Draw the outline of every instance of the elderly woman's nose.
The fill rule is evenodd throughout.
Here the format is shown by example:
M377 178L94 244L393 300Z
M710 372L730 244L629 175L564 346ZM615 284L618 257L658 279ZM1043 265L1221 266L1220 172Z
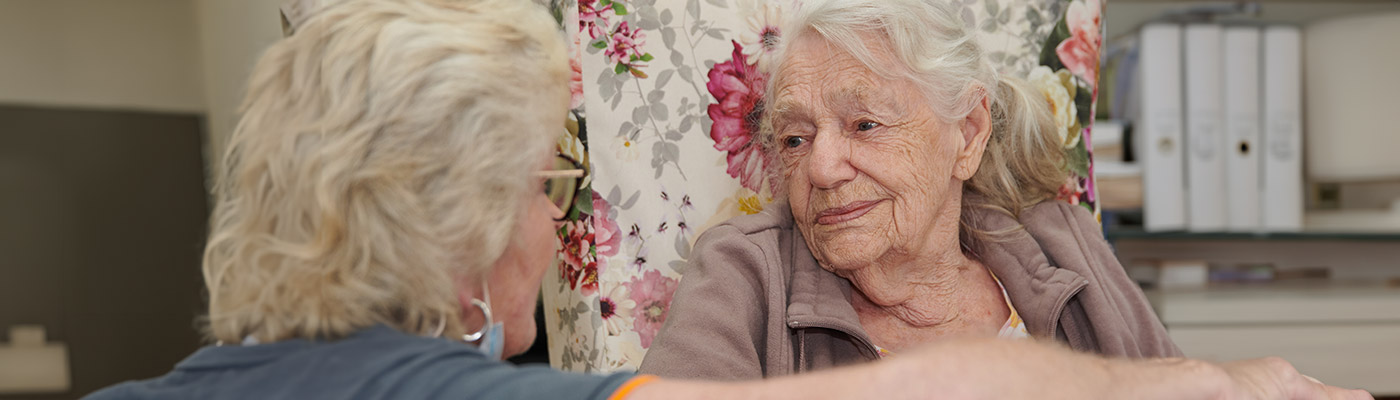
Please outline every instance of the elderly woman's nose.
M852 146L848 139L838 133L818 135L813 142L807 165L809 181L815 187L822 189L834 189L856 177L856 170L851 164Z

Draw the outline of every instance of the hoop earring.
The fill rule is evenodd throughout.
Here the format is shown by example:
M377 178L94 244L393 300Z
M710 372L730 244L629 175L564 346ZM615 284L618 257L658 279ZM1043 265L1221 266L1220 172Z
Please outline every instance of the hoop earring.
M480 340L488 329L493 323L492 313L489 304L479 299L472 299L472 304L481 310L484 316L484 322L481 328L477 331L473 333L463 335L463 340L467 342L472 342Z
M445 317L439 319L439 322L433 333L430 337L434 338L441 337L445 330L446 324L445 322L447 317L443 316Z

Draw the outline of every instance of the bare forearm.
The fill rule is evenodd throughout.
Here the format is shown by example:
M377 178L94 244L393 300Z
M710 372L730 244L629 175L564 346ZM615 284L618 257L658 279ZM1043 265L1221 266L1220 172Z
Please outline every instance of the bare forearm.
M1209 398L1220 393L1220 386L1208 364L1187 360L1145 362L1107 359L1072 352L1056 346L1030 342L972 340L948 342L882 362L797 376L745 383L713 383L678 381L661 381L639 388L632 399L734 398L739 399L840 399L859 398L910 399L918 398L961 399L1039 398L1052 399L1136 398L1149 399Z
M890 374L907 375L903 368L891 368L893 363L875 363L866 365L808 374L759 381L718 383L698 381L661 381L639 388L629 399L642 400L663 399L690 400L722 398L739 400L780 399L802 400L876 398L895 400L910 398L929 398L936 395L940 398L957 399L963 396L949 396L949 391L939 387L939 379L894 379Z
M869 386L882 379L878 374L889 369L877 364L866 365L829 371L757 381L737 382L719 382L664 380L640 387L627 399L635 400L672 399L676 400L709 399L719 398L739 400L778 399L801 399L805 400L866 398L873 393Z

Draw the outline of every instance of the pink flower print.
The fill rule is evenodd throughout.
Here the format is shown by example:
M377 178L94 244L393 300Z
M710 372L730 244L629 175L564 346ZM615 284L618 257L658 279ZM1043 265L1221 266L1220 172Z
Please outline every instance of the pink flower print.
M639 270L646 266L648 259L647 259L649 252L649 247L643 243L638 246L636 253L629 265L635 269Z
M694 206L689 195L683 195L680 206L680 209L684 211L687 210L694 210Z
M1080 183L1080 178L1072 175L1067 178L1065 183L1059 189L1056 199L1074 205L1079 205L1081 201L1081 196L1085 193L1085 189Z
M739 38L743 45L747 64L756 65L760 71L769 71L769 65L780 41L780 28L783 17L783 7L776 1L761 1L748 11L747 21L749 29L741 33Z
M593 251L594 234L590 228L591 221L587 219L580 221L571 221L561 229L561 248L558 252L561 261L560 270L560 277L571 290L578 290L585 295L596 293L598 285L597 264Z
M624 239L625 244L632 246L636 246L641 244L645 241L642 235L641 229L638 224L633 223L630 227L628 232Z
M1078 0L1071 3L1066 13L1066 23L1071 31L1072 36L1080 37L1091 43L1098 44L1101 40L1100 30L1101 26L1101 0Z
M742 187L758 192L765 178L769 162L768 155L753 140L763 108L762 98L764 94L766 78L756 70L755 66L748 63L742 47L738 42L732 42L734 47L731 60L714 66L708 73L707 88L717 102L708 106L708 114L713 122L710 133L715 149L727 152L727 173L732 177L739 178Z
M676 224L677 229L679 230L680 234L687 238L693 236L694 233L692 229L688 224L682 217Z
M630 273L626 268L600 267L599 313L609 336L620 336L632 329L636 302L631 299L628 285L633 278L639 274Z
M590 41L595 40L601 37L606 37L606 28L609 24L608 13L613 11L610 3L599 8L599 0L578 0L579 13L580 35L584 32L589 33Z
M613 256L618 253L623 236L616 222L610 218L611 207L607 201L596 192L592 192L593 211L592 215L596 253L599 258Z
M633 280L629 285L631 291L630 298L635 302L633 328L638 333L644 348L649 348L659 330L664 323L669 311L669 306L679 282L672 278L666 277L656 270L649 270L644 273L642 277Z
M1087 202L1096 203L1095 180L1092 175L1092 168L1090 172L1091 176L1085 178L1085 190L1084 197ZM1090 163L1092 164L1092 160Z
M679 234L685 237L689 237L693 235L692 227L688 224L686 215L684 211L683 207L678 207L676 210L667 212L666 220L673 222L669 226L677 230Z
M1101 5L1099 0L1076 0L1071 3L1066 13L1066 22L1072 36L1061 43L1056 47L1056 53L1063 65L1070 71L1092 86L1097 86L1097 77L1101 39L1100 31L1101 25Z
M617 26L612 35L610 44L605 53L614 64L620 63L631 68L636 68L645 66L639 64L643 55L640 49L645 43L645 34L639 29L631 29L625 20Z
M626 285L621 283L613 283L617 285L599 296L599 310L604 324L609 335L620 335L624 333L627 327L633 325L635 305L635 301L628 297Z
M1090 84L1096 84L1097 75L1098 47L1077 37L1072 37L1060 43L1056 48L1056 52L1065 68Z
M583 105L584 98L583 93L581 62L577 54L573 57L570 57L569 62L571 69L571 74L569 86L571 97L570 109L577 109Z

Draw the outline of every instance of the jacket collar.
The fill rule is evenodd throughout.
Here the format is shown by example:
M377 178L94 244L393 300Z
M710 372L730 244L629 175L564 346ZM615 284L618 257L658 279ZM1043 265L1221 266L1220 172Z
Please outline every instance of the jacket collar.
M970 219L975 228L990 232L1008 230L1012 233L974 242L974 255L992 271L1003 285L1031 335L1037 337L1055 337L1061 312L1071 297L1087 284L1087 280L1074 271L1053 266L1036 239L1021 228L1021 222L1009 215L991 210L976 209ZM786 322L790 329L821 328L838 330L865 344L873 352L873 343L863 329L849 299L853 289L849 281L821 268L807 246L805 239L796 227L788 203L779 200L764 210L780 219L780 257L788 262L789 290Z
M1041 204L1024 211L1019 220L1008 214L978 207L967 220L972 228L986 232L1006 232L973 241L972 250L975 256L997 276L1032 336L1039 337L1055 337L1062 311L1071 298L1087 285L1087 279L1075 271L1054 266L1039 241L1031 233L1038 218L1028 218L1032 214L1055 208L1055 204Z

